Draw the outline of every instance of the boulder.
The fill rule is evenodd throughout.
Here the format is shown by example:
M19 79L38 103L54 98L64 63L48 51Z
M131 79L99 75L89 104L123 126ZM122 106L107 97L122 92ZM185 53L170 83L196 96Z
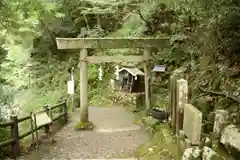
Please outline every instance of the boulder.
M199 147L193 147L191 148L187 148L184 152L182 158L182 160L198 160L200 157L201 151ZM218 154L210 148L205 146L203 149L203 153L202 160L219 160L220 158Z
M240 132L238 127L237 129L237 126L231 124L231 125L226 126L222 131L221 134L220 143L222 143L229 152L229 153L234 154L239 153L240 151ZM236 153L233 153L234 152Z

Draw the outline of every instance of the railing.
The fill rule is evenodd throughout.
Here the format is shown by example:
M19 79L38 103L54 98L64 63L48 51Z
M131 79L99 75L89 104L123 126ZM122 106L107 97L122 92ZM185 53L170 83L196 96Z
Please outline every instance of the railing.
M0 143L0 148L9 145L13 146L12 147L12 154L14 158L18 157L20 154L20 140L32 134L45 126L41 126L36 128L30 127L32 128L28 131L22 134L19 133L19 123L20 123L27 120L32 120L31 115L19 118L18 117L14 115L15 116L11 116L10 120L4 122L0 122L0 127L2 128L6 127L10 127L11 135L11 139L1 142ZM67 124L68 120L68 115L67 102L65 99L64 101L54 105L55 106L50 107L46 106L42 107L45 108L41 111L39 112L46 112L52 120L53 121L55 121L63 117L64 120ZM56 109L59 108L61 113L56 116L54 117L53 118L52 111Z

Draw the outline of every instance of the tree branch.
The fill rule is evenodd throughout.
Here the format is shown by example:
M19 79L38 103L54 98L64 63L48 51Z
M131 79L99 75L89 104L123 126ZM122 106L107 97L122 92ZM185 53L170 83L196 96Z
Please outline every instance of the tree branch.
M141 19L149 25L152 24L150 22L145 19L140 10L141 9L137 9L137 12Z
M200 85L199 88L202 92L208 93L219 96L226 97L226 98L234 101L238 103L240 103L240 98L239 98L232 96L229 95L222 92L211 91L209 90L203 89Z

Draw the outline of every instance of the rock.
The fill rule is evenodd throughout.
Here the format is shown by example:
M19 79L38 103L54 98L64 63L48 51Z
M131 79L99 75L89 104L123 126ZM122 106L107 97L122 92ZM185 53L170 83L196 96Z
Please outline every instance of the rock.
M191 141L187 138L186 137L184 141L185 145L185 149L192 147L191 146Z
M212 146L212 140L208 137L206 137L205 140L205 146L209 147L210 149Z
M169 116L169 113L164 109L156 108L152 108L154 109L150 109L150 113L149 114L153 117L159 120L167 120Z
M182 160L196 160L200 158L200 154L201 152L199 148L200 147L191 147L193 148L189 148L184 151L182 158ZM203 150L203 155L202 160L219 160L220 158L218 154L210 148L208 147L204 147Z
M237 150L239 153L240 149L240 133L238 128L236 127L238 126L233 125L229 125L227 126L222 130L221 135L220 142L224 145L226 149L230 152L233 150Z
M179 133L179 138L180 140L184 140L186 137L186 135L183 130L180 130Z

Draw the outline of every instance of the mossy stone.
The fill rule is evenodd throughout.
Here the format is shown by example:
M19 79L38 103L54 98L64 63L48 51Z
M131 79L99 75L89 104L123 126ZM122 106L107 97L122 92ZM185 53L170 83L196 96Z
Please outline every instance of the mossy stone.
M81 121L77 123L74 127L75 130L80 131L89 130L93 130L94 128L94 124L92 122L88 121L89 122L83 122Z

